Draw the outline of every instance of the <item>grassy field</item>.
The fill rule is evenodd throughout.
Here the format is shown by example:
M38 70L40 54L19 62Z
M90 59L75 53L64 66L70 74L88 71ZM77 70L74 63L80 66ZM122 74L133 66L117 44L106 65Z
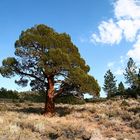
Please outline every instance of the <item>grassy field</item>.
M102 102L93 103L89 103L81 105L77 105L57 104L56 107L56 115L53 117L46 117L40 114L43 110L44 104L42 103L36 103L26 102L22 103L3 101L0 102L0 140L59 140L139 140L140 136L140 100L129 99L125 100L110 100Z

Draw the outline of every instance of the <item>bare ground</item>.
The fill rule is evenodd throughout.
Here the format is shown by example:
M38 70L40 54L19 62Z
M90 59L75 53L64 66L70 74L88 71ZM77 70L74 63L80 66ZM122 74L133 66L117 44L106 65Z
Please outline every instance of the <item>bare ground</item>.
M0 140L140 140L140 100L128 99L126 100L109 100L104 102L94 103L89 103L82 105L66 105L60 104L56 105L56 115L53 117L46 117L40 114L42 113L44 104L40 103L32 103L28 102L24 103L14 103L0 102Z

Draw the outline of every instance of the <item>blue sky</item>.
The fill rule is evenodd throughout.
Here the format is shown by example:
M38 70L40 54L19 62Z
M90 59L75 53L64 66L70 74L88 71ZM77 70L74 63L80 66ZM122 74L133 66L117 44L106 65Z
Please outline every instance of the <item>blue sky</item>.
M127 62L128 58L131 57L137 62L138 66L140 62L140 0L11 0L1 0L0 3L0 64L3 59L10 56L14 56L14 43L18 38L22 30L29 28L37 24L46 24L54 29L58 32L64 32L68 33L71 37L73 42L78 48L82 56L90 67L91 68L90 73L92 75L97 79L102 88L104 80L103 76L108 69L112 70L119 82L124 79L122 74ZM27 90L27 88L22 88L18 86L14 83L15 78L10 79L4 78L0 76L0 87L4 87L8 89L23 90ZM104 96L105 94L102 90L100 95Z

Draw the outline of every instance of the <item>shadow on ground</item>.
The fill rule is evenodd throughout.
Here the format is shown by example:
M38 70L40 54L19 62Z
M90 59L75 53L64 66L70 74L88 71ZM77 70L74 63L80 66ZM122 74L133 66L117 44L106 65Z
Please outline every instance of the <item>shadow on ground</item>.
M40 114L38 115L43 114L44 110L44 108L42 107L33 106L29 106L23 107L19 105L20 106L13 107L8 111L13 111L25 113L31 114L29 113ZM77 109L73 107L71 108L68 106L56 106L55 109L56 115L60 117L63 117L72 113L73 112L81 112L87 110L84 108L78 109L77 107Z
M19 113L21 112L24 113L30 114L31 113L38 114L40 114L38 115L43 114L44 110L44 108L38 107L25 107L23 108L16 108L8 109L8 111L15 111ZM61 117L65 116L71 113L72 111L70 108L66 107L56 107L55 109L56 115L59 115L57 116Z
M20 112L25 113L30 113L28 114L32 113L37 114L42 114L43 110L43 109L39 107L40 108L30 107L25 107L27 108L22 108L11 110L12 111Z
M71 109L67 107L57 107L55 108L56 114L60 117L62 117L68 115L72 112L72 109Z

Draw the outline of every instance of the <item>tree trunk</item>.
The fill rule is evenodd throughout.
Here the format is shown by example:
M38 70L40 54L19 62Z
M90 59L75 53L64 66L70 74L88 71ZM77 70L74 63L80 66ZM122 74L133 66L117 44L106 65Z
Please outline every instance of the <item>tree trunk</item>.
M55 113L55 104L53 98L49 97L47 93L46 96L46 98L44 111L44 115L48 115L53 116Z
M46 79L48 79L48 88L46 92L46 98L45 102L44 115L53 116L55 113L55 106L54 99L60 95L63 91L63 88L61 88L57 93L53 93L55 92L54 89L54 77L52 76L50 76Z
M52 77L48 77L48 89L46 93L46 98L44 111L44 115L48 115L53 116L55 114L55 110L54 97L54 78Z

